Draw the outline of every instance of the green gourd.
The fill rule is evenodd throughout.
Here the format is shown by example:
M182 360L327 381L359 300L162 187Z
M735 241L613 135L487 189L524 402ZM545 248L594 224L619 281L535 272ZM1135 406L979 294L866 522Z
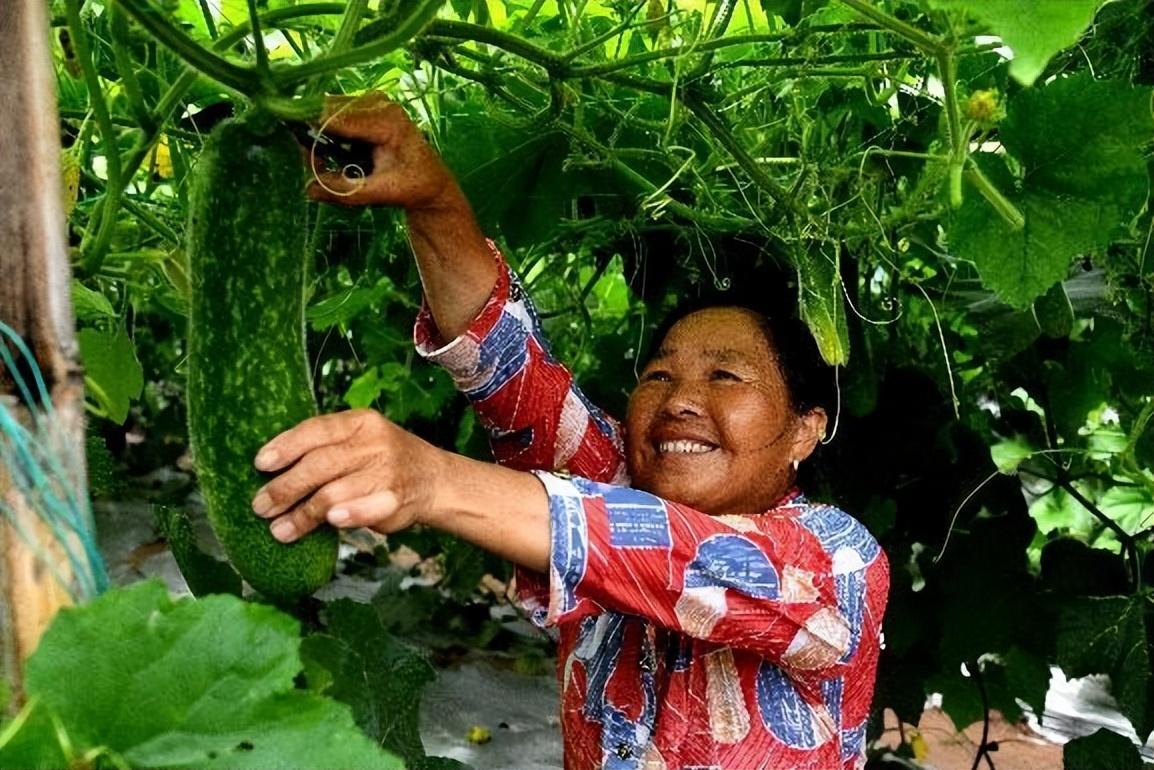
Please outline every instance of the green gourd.
M253 514L250 501L268 479L252 467L256 451L275 435L316 414L304 333L306 262L304 168L296 140L279 122L256 111L218 124L207 139L193 175L187 236L191 286L187 396L191 447L210 522L234 567L253 588L275 599L288 600L314 592L332 577L337 554L337 533L326 525L292 544L281 544L270 535L268 522Z

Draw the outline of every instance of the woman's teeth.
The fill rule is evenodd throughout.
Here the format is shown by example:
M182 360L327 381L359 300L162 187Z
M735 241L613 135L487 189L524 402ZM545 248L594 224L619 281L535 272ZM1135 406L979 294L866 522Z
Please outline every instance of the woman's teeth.
M716 448L711 445L699 442L688 440L679 440L677 441L664 441L659 443L657 449L662 453L700 454L711 451Z

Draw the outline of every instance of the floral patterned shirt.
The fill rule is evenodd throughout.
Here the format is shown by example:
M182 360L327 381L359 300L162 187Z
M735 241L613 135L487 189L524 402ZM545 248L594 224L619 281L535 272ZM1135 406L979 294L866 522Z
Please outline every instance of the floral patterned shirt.
M587 401L568 371L551 356L532 305L494 246L500 272L493 294L466 332L443 346L427 308L418 317L414 337L420 354L444 366L472 403L500 464L537 473L549 495L551 516L550 575L518 569L519 594L537 624L557 631L565 770L834 770L863 767L866 725L873 692L888 585L888 560L863 525L835 507L811 502L795 490L764 513L745 516L711 516L628 486L620 425Z

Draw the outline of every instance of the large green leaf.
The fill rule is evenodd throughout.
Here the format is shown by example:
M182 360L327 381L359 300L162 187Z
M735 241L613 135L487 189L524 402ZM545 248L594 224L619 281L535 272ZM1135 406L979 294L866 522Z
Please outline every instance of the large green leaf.
M1106 728L1101 728L1091 735L1075 739L1064 745L1063 752L1063 765L1071 770L1142 770L1143 762L1137 747L1127 738Z
M1009 69L1011 76L1024 85L1032 85L1051 58L1060 51L1073 45L1088 27L1097 11L1107 0L928 0L931 7L946 10L965 10L988 25L1015 53Z
M1147 634L1144 619L1150 600L1143 596L1112 596L1108 597L1076 597L1065 599L1060 609L1057 628L1057 662L1068 677L1078 677L1094 674L1109 674L1111 682L1111 690L1121 712L1131 723L1140 736L1148 735L1151 729L1151 714L1149 706L1151 677Z
M569 149L569 140L560 132L544 127L510 124L507 118L491 115L480 106L471 104L452 123L442 139L442 149L446 162L453 170L474 207L479 220L490 233L499 228L510 246L528 245L546 239L566 212L565 206L572 194L572 178L562 168Z
M400 754L411 764L425 756L419 732L418 715L421 689L435 678L435 672L426 660L386 631L373 607L348 600L339 600L329 605L326 612L328 633L311 635L304 640L303 647L314 682L319 671L326 693L351 707L357 724L381 745Z
M975 190L971 188L948 233L955 254L975 263L984 284L1014 307L1024 308L1065 277L1074 257L1103 254L1117 231L1141 208L1149 185L1141 150L1154 129L1150 105L1151 90L1117 82L1097 81L1087 74L1057 80L1040 89L1021 93L1011 101L1001 131L1002 144L1020 165L1020 174L1014 175L1004 157L986 152L973 158L993 185L1024 214L1025 226L1017 231Z
M132 401L139 397L143 387L143 369L137 357L133 343L123 328L108 332L93 328L84 328L79 331L78 340L85 369L85 385L101 409L111 421L120 424L126 420Z
M1040 89L1022 92L1010 101L1005 119L1000 127L1000 137L1005 148L1023 165L1025 184L1043 188L1057 195L1067 194L1079 198L1114 202L1121 208L1137 209L1148 187L1143 146L1150 141L1154 123L1151 112L1151 89L1121 82L1096 80L1089 72L1060 78Z
M321 767L402 768L399 760L378 750L354 725L347 708L314 694L294 689L293 680L301 668L297 622L274 609L226 596L211 596L201 600L172 601L160 582L149 582L111 591L85 607L63 610L46 633L26 669L27 691L56 716L77 753L103 747L132 767L281 768ZM55 744L44 747L49 755L60 753ZM0 766L13 767L0 750Z

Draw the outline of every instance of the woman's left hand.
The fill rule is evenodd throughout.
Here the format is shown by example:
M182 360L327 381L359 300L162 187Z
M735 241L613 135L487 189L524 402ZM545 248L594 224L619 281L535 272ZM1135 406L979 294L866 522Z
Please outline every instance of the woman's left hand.
M254 458L257 470L280 473L255 494L252 506L256 514L271 521L270 529L277 540L291 543L326 521L336 527L368 527L387 534L419 522L420 514L434 507L433 493L439 488L439 472L445 452L408 433L375 411L362 409L310 418L269 441Z

